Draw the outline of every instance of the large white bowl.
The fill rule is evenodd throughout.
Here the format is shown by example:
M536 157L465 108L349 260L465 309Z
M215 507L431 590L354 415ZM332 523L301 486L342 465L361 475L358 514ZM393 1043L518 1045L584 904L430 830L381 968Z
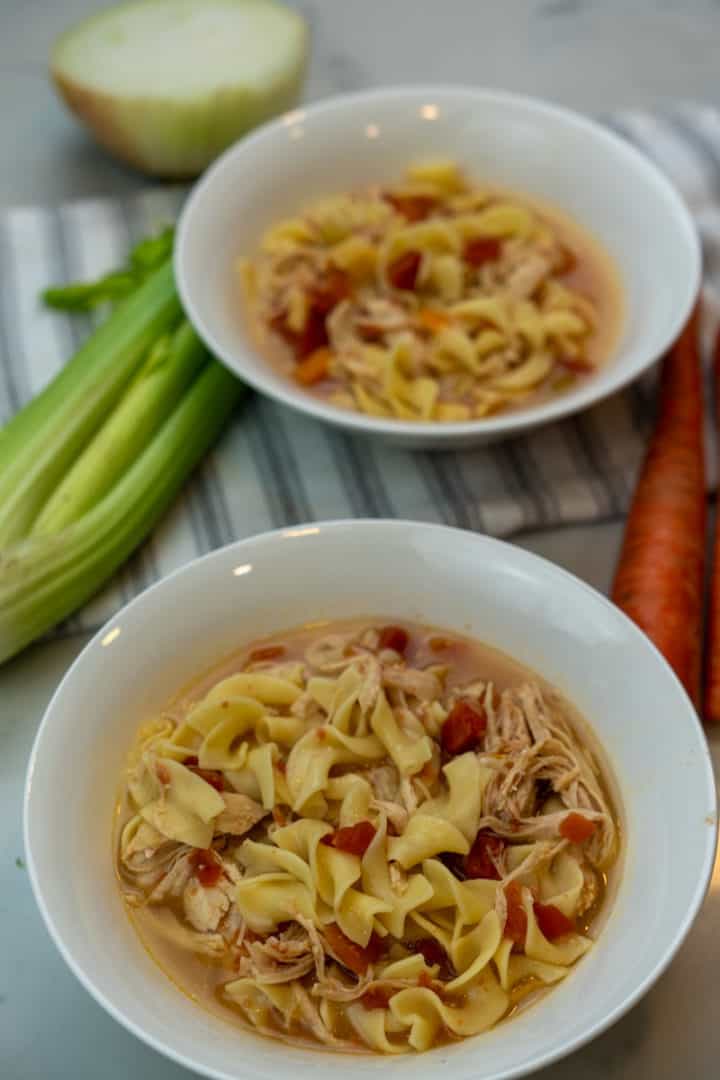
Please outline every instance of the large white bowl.
M234 544L189 565L144 593L100 631L72 667L50 703L32 752L25 797L25 842L32 887L48 928L66 961L92 995L121 1023L156 1049L203 1074L225 1080L336 1080L339 1068L348 1080L369 1080L385 1068L408 1080L436 1080L438 1065L447 1064L456 1080L515 1077L560 1057L595 1036L627 1010L663 971L691 926L709 882L716 837L713 775L703 733L681 685L649 641L609 602L575 578L519 548L465 532L423 524L364 521L293 528ZM125 916L113 871L110 838L115 797L124 759L137 726L190 678L248 639L310 620L372 614L421 620L486 640L548 677L585 713L603 742L620 788L626 850L618 893L597 945L562 984L526 1012L486 1034L424 1054L388 1061L379 1057L343 1057L268 1041L207 1014L182 994L149 958Z
M184 308L209 347L240 378L277 400L317 418L359 433L373 434L409 447L454 447L497 440L584 409L635 379L660 356L681 329L699 288L700 249L694 224L681 197L649 160L620 138L579 114L537 100L496 91L430 86L376 90L336 99L290 113L233 146L214 164L190 195L179 224L175 252L176 277ZM475 177L547 200L568 212L600 239L620 268L626 299L626 322L614 356L602 370L582 385L546 402L491 418L451 424L389 420L343 410L317 398L274 369L257 353L240 316L241 296L235 263L239 254L251 254L267 224L294 213L315 196L396 180L412 160L437 154L453 156Z

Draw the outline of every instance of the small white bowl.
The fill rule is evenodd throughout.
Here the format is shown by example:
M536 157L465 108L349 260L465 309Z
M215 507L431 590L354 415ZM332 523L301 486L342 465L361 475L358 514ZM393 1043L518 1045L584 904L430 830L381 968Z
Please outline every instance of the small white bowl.
M656 361L681 330L699 288L701 260L697 232L682 198L658 169L628 143L577 113L533 99L496 91L432 86L375 90L339 98L292 112L230 148L194 188L181 215L175 250L176 279L185 310L208 346L239 378L286 405L356 433L372 434L407 447L446 448L495 441L585 409L629 383ZM237 256L251 254L268 224L294 214L316 196L354 189L370 183L396 181L412 160L440 154L457 159L472 177L537 197L560 207L597 236L619 266L626 302L625 324L613 358L587 382L547 402L485 419L459 423L411 422L371 417L325 403L270 366L252 343L240 315L242 301L236 266Z
M138 597L93 639L65 677L47 709L31 756L25 798L25 843L32 887L51 936L79 980L111 1015L155 1049L206 1076L226 1080L336 1080L338 1069L347 1080L373 1080L385 1068L403 1080L436 1080L438 1066L447 1066L456 1080L487 1080L519 1076L571 1052L617 1020L661 974L682 942L700 906L710 875L716 838L713 776L704 734L680 684L653 646L623 614L590 588L553 565L512 546L466 532L426 524L362 521L292 528L234 544L187 566ZM114 874L110 841L114 804L125 757L137 727L191 677L249 639L313 619L368 615L416 619L488 641L549 678L576 704L595 728L612 766L621 795L625 853L618 891L596 946L558 987L527 1011L483 1035L418 1055L388 1061L374 1056L340 1056L266 1040L208 1014L181 993L148 956L125 916Z

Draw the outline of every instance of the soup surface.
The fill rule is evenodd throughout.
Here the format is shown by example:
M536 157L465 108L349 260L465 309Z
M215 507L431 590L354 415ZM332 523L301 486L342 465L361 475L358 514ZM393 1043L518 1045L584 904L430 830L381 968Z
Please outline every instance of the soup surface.
M473 640L412 624L367 620L304 627L248 646L181 692L162 714L141 728L129 758L118 807L115 849L118 878L130 918L148 950L179 987L201 1004L269 1036L350 1051L406 1052L480 1033L512 1013L521 1001L562 979L590 948L619 844L616 816L583 723L559 694L509 658Z
M269 360L315 394L340 407L389 418L449 422L480 418L558 393L591 376L610 354L620 327L622 306L617 274L607 254L579 225L558 211L503 191L470 185L453 162L432 162L411 167L405 181L393 188L381 187L324 198L291 219L279 222L266 232L255 255L241 264L250 329Z

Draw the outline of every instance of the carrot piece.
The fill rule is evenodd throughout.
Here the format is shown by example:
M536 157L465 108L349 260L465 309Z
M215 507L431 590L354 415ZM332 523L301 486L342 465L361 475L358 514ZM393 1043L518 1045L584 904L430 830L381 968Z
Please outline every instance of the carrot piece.
M444 312L429 308L420 308L417 313L417 317L419 322L422 327L433 332L438 332L446 328L450 325L451 320Z
M711 562L710 585L708 607L707 643L704 688L703 715L705 720L716 723L720 721L720 517L716 517ZM720 433L720 329L715 340L713 358L713 376L716 428Z
M702 381L698 341L698 305L663 362L657 419L631 505L611 595L614 602L649 636L674 670L697 708L699 703L705 538L705 509Z
M297 364L294 370L294 378L303 385L308 386L323 380L328 374L330 360L332 356L332 351L324 347L316 349Z

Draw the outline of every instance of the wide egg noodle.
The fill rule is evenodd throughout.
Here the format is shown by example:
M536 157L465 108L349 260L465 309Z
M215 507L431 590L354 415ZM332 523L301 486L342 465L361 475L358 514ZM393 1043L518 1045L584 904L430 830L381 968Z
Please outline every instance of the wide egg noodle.
M257 672L236 674L219 682L210 690L205 699L205 703L212 704L239 697L254 699L264 705L279 707L292 705L298 698L302 691L295 683L288 679L283 679L270 675Z
M490 969L486 967L477 980L465 990L463 1004L445 1004L432 989L419 987L402 990L390 999L389 1008L394 1017L409 1028L408 1042L415 1050L422 1051L432 1048L440 1031L444 1028L458 1036L475 1035L493 1026L507 1011L509 998Z
M150 800L139 806L139 814L162 835L180 842L203 848L209 846L213 833L212 821L224 808L224 801L212 786L178 762L170 758L161 758L146 766L146 774L157 776L157 767L161 768L168 777L168 784L157 782Z
M571 965L592 947L592 941L583 935L572 933L566 935L554 942L549 941L540 931L534 911L532 897L528 889L523 889L523 905L527 918L527 928L524 948L525 956L549 964L565 966Z
M469 842L473 840L478 830L478 824L481 814L483 793L493 774L492 770L481 765L474 753L469 752L456 757L446 764L442 770L447 780L448 791L438 798L426 801L423 805L423 813L444 818L456 826Z
M370 720L372 729L395 764L402 775L412 775L420 771L425 763L432 757L432 746L428 736L410 735L401 730L383 691L378 694L375 707Z
M420 873L411 874L404 882L402 890L394 888L390 876L388 861L385 851L386 847L386 819L382 817L373 840L363 858L362 865L362 885L364 891L380 899L389 905L389 911L378 915L378 919L391 935L400 940L404 935L406 918L410 912L420 907L432 897L433 889L426 877Z
M429 858L442 853L456 853L464 855L468 853L470 845L463 833L454 825L445 819L424 813L421 808L410 819L402 835L390 838L388 842L388 859L398 862L404 869L408 869Z
M537 874L539 885L540 900L544 903L558 908L566 917L571 918L575 915L585 880L582 869L577 859L567 852L561 851L552 862L542 867Z

